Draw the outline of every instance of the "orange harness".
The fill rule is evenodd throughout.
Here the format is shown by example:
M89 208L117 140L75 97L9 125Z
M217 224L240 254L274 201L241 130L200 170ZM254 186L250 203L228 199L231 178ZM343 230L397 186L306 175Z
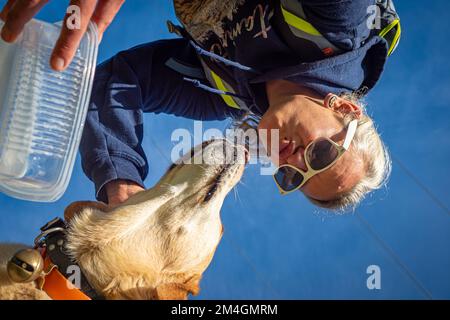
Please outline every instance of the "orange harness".
M72 265L76 265L65 253L63 246L65 234L66 225L63 220L56 218L41 228L42 233L35 239L35 249L38 250L44 261L44 266L42 275L36 281L37 287L47 293L50 298L54 300L84 300L103 299L88 282L83 272L80 272L80 288L74 285L68 278L70 274L66 272L65 268Z
M42 290L53 300L93 300L85 294L71 283L71 282L62 275L56 266L52 263L50 258L45 255L45 250L43 250L44 266L44 276L36 280L38 287Z

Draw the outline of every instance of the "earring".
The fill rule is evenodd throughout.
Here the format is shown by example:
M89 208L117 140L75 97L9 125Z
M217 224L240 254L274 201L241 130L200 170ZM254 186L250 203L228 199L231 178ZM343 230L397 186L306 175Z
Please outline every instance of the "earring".
M329 99L328 103L328 107L331 109L333 109L335 103L338 97L335 95L334 95Z

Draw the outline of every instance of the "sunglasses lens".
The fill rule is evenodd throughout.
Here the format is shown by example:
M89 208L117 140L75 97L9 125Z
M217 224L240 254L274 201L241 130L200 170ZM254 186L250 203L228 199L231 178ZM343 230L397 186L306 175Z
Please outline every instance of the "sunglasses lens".
M278 184L283 191L288 192L293 190L299 186L303 181L304 177L302 177L304 176L294 169L290 167L280 167L274 177Z
M330 165L334 161L335 161L338 156L338 151L336 147L331 142L326 139L322 139L317 141L309 148L306 156L312 169L317 170L321 170L325 168Z

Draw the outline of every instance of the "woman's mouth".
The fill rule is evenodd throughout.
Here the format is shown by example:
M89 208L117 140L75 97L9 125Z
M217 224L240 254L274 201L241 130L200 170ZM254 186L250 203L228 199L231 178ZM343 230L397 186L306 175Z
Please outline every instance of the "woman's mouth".
M279 160L280 162L285 160L294 153L295 149L295 142L291 140L292 141L283 140L280 144Z

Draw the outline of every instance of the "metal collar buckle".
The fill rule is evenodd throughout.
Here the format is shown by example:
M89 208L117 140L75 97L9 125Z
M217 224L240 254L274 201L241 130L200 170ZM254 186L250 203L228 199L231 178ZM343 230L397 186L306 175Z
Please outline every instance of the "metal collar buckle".
M36 248L41 247L42 247L45 239L48 235L57 232L63 232L63 234L66 230L65 228L59 227L54 227L56 228L51 228L46 230L42 232L35 238L34 243L36 247Z
M36 237L34 241L36 248L45 246L44 241L47 236L56 232L60 232L65 233L66 229L66 227L65 223L62 219L58 218L55 218L49 222L40 229L41 233Z

